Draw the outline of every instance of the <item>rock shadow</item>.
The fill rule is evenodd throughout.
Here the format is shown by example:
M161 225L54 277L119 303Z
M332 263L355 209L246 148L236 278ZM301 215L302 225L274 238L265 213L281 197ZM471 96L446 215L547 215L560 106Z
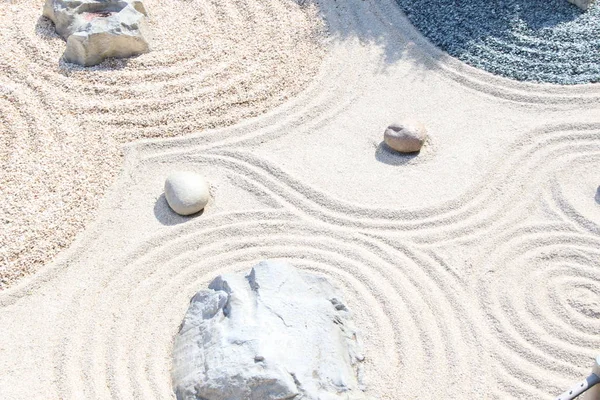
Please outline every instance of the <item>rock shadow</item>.
M595 196L595 200L598 205L600 205L600 185L597 189Z
M197 213L189 216L182 216L176 213L171 209L166 200L164 193L157 198L153 211L156 218L162 225L168 226L172 226L187 222L195 218L200 216L204 213L204 209Z
M66 76L74 72L81 71L112 71L119 70L127 68L129 60L138 56L133 56L126 58L109 58L105 59L102 63L92 66L83 66L78 64L67 62L62 56L58 62L58 66L61 73Z
M395 166L400 166L405 165L410 163L414 163L414 160L420 155L420 151L409 153L401 153L390 148L386 143L382 141L377 147L375 152L375 156L376 160L382 163Z
M58 34L52 21L46 17L40 16L37 21L35 27L35 34L39 37L45 40L58 39L62 39Z

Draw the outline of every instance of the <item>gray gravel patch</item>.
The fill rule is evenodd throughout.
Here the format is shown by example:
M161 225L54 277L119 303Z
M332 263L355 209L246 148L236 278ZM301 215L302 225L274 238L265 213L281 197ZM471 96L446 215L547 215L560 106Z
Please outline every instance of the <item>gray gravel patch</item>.
M586 13L564 0L432 0L425 2L418 0L396 0L414 26L432 42L451 55L473 66L501 76L523 81L569 85L600 82L600 2L594 3Z

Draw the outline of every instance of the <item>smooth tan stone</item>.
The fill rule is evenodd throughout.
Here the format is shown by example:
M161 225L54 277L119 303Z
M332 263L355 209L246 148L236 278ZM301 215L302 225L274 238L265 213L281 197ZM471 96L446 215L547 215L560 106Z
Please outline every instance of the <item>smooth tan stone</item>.
M421 122L412 120L403 120L405 121L396 122L389 125L384 134L384 141L389 147L397 151L405 153L417 152L421 149L427 138L427 132L425 127Z

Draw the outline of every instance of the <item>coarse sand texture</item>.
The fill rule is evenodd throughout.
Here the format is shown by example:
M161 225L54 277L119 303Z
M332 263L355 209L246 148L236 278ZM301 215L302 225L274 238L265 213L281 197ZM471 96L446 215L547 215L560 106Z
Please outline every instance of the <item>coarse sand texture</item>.
M271 0L268 6L243 0L211 1L173 1L143 0L150 16L148 23L151 32L152 52L136 58L108 60L94 68L83 68L60 60L66 46L50 21L41 16L44 1L14 0L0 5L0 39L2 46L0 65L0 194L3 200L0 209L0 290L14 283L23 276L33 272L72 242L76 234L95 218L100 199L122 166L121 145L136 139L178 136L203 129L224 126L264 113L300 91L317 71L323 52L321 43L322 25L313 6L301 7L287 0Z
M261 260L284 261L297 269L323 276L340 290L364 343L363 380L369 397L377 399L551 399L588 374L600 346L600 203L595 199L600 180L600 85L521 82L478 69L444 52L412 25L396 0L320 0L300 5L289 0L185 1L146 1L156 49L130 61L109 61L86 71L56 61L65 48L62 39L44 34L50 28L29 1L1 5L0 34L7 50L0 59L1 116L3 169L2 240L10 271L37 269L23 253L46 265L33 275L0 292L0 399L175 399L171 378L173 342L192 297L218 275L246 271ZM210 184L210 201L202 213L183 217L170 210L164 195L164 181L173 171L190 171L204 176ZM419 153L399 154L383 143L386 126L407 119L423 122L428 138Z
M455 1L451 0L428 0L425 7L420 0L397 0L411 22L430 40L453 56L471 65L499 75L518 80L559 84L580 84L600 81L600 2L594 2L586 12L564 0L504 0L500 1L478 0Z

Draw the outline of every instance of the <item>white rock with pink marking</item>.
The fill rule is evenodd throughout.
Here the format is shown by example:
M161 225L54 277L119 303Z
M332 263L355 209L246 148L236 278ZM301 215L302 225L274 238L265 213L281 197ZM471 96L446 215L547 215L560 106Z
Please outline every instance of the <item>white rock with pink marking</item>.
M63 56L66 61L86 66L90 66L98 64L108 57L123 58L141 54L149 51L149 46L144 36L147 12L141 0L46 0L43 10L43 15L53 21L57 32L67 43Z

